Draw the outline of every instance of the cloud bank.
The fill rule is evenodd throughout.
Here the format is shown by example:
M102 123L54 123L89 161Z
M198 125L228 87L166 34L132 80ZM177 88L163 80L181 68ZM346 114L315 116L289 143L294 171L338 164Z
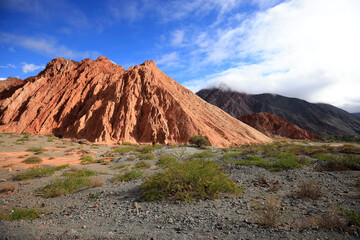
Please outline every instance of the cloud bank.
M360 69L358 65L360 53L360 13L360 1L354 0L331 1L323 0L294 0L284 2L266 10L260 11L231 27L225 28L219 28L211 32L203 31L197 35L197 48L192 54L202 57L202 65L220 65L226 63L232 63L232 67L198 80L188 81L185 85L196 91L204 87L218 86L222 82L236 90L251 93L262 93L267 92L302 98L312 102L326 102L346 109L350 111L360 111L360 100L359 96L360 82Z

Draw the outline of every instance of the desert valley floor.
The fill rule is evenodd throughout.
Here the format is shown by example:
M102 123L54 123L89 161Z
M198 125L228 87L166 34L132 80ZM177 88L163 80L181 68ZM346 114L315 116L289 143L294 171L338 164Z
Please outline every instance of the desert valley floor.
M355 217L350 218L339 207L358 213L360 209L360 179L359 162L360 146L355 144L325 143L300 141L296 142L284 140L274 144L223 149L212 147L201 149L191 146L142 146L126 144L115 146L93 144L85 140L60 139L53 136L35 136L24 134L2 133L0 137L0 204L1 208L0 239L358 239L360 232L354 221ZM223 171L242 188L242 194L237 195L229 194L222 195L217 199L200 200L188 203L167 200L147 202L142 200L142 185L147 177L164 169L164 156L170 156L180 162L189 159L206 159L220 163ZM79 172L84 173L92 184L72 190L72 193L59 192L57 197L43 190L50 184L59 181ZM23 209L32 209L35 218L31 220L14 220L14 212ZM49 169L48 174L38 175L34 172L40 169ZM125 179L124 174L131 172L136 174ZM310 195L303 194L308 188Z

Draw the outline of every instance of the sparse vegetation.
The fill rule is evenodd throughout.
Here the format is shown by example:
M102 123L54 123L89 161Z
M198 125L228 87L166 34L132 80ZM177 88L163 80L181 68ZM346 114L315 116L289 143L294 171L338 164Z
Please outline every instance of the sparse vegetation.
M45 213L36 209L16 208L15 208L10 212L7 210L1 210L0 213L0 220L8 221L25 220L32 220L37 218L41 216L41 215Z
M44 151L45 150L41 147L33 147L29 148L25 151L34 152L35 155L38 155L43 153Z
M271 171L278 171L290 169L302 168L302 165L299 163L296 155L291 153L282 152L274 154L274 157L270 158L264 158L263 156L259 155L247 155L246 159L244 160L239 160L232 162L237 165L256 166L266 168L270 170Z
M117 183L118 182L130 182L128 181L139 179L143 177L143 172L141 170L137 169L133 169L129 171L126 171L117 175L113 178L113 182Z
M89 194L88 197L90 200L94 200L100 198L100 194Z
M150 145L146 145L146 146L141 147L137 149L137 151L144 154L149 153L150 153L158 148L155 147Z
M200 199L215 199L222 193L240 194L241 190L236 183L230 180L228 175L221 171L220 165L214 162L201 159L197 159L195 160L189 160L181 163L177 162L164 169L164 172L159 173L149 176L143 184L142 189L143 191L142 198L147 201L153 201L167 199L174 201L180 201L191 202Z
M150 153L141 153L137 154L137 157L143 160L154 160L155 158L154 154Z
M18 181L30 179L39 178L52 175L54 173L63 169L70 167L67 163L66 165L56 166L57 167L41 166L36 166L29 168L23 172L19 174L14 177L14 180L18 180Z
M135 168L140 169L147 169L151 168L152 164L149 162L142 161L138 163L135 165Z
M314 200L320 198L323 194L323 192L321 186L319 186L317 182L311 179L310 180L306 180L302 181L298 184L298 188L294 195L301 198L306 198Z
M190 144L193 144L200 148L202 147L209 146L210 146L210 143L207 138L201 135L195 135L191 137L190 138L188 141Z
M193 158L209 158L217 156L217 155L213 153L210 151L202 151L204 152L195 153L190 157Z
M175 156L167 154L161 156L160 157L157 163L156 164L162 167L167 167L175 164L177 160L177 158Z
M23 163L28 164L38 164L42 162L43 161L40 157L36 156L30 156L32 157L28 157L22 161Z

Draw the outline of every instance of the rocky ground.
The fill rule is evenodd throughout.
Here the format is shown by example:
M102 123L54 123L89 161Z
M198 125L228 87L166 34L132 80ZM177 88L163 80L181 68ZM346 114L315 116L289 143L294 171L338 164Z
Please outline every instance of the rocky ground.
M216 200L208 200L191 203L174 203L166 201L156 202L141 202L141 184L143 180L115 183L111 179L120 171L110 166L123 163L134 165L141 160L129 153L122 156L114 154L110 165L93 164L87 165L80 165L79 155L86 153L98 158L108 154L112 147L54 138L50 141L48 136L30 136L31 141L23 141L24 145L15 143L24 136L2 134L0 138L0 163L2 167L0 171L0 188L10 185L16 186L14 192L0 192L0 204L2 209L23 208L36 208L47 213L34 220L0 221L0 239L359 239L359 229L352 225L346 226L348 219L336 208L341 207L360 211L360 190L356 184L360 176L360 171L316 171L316 164L299 169L271 172L263 168L252 166L243 166L225 163L224 170L244 189L243 194L236 196L224 196ZM48 150L38 156L44 159L43 164L61 165L66 158L73 168L86 168L98 171L98 176L107 182L103 187L81 189L74 193L53 198L44 198L36 193L37 189L44 186L70 169L65 169L47 177L22 181L14 181L12 177L23 171L27 166L22 163L23 155L33 155L25 150L30 147L40 145ZM299 198L295 194L301 181L314 179L321 188L322 196L315 200ZM166 152L180 157L202 151L192 147L166 147L153 152L157 158ZM266 207L270 198L274 206L275 224L271 227L265 227L261 224ZM144 170L148 175L160 170L156 164L157 160L145 160L151 163L151 168ZM211 160L220 161L224 153L221 149L210 148L217 155ZM336 228L337 221L343 223L345 230Z

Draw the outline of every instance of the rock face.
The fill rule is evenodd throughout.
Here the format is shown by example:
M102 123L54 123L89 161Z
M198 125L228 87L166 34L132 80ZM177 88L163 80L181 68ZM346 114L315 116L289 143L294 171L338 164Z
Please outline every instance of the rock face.
M0 82L0 106L4 100L12 95L18 88L22 87L25 83L26 82L22 80L17 78L10 77L5 80L1 81Z
M286 120L276 116L270 113L255 113L253 114L248 114L238 117L238 119L256 129L268 136L277 135L288 138L294 139L317 140L321 139L317 136L316 136L309 131L301 128L294 124Z
M216 89L203 89L196 94L208 102L219 107L233 116L236 117L246 114L265 112L271 113L277 116L285 119L297 125L302 128L306 129L319 136L360 136L360 120L351 114L343 110L327 104L315 104L296 98L291 98L273 94L263 94L253 95L231 91L226 91L214 88Z
M254 129L232 117L220 109L206 102L159 70L153 61L147 61L139 66L131 67L127 71L122 67L113 63L105 57L101 57L94 61L87 59L80 62L66 60L61 58L55 59L48 63L45 69L36 76L26 79L26 84L17 90L0 105L0 132L27 132L33 134L54 134L58 136L88 139L93 142L106 143L120 143L124 142L141 143L158 143L171 144L187 142L190 136L200 134L206 136L212 145L223 147L235 145L272 142L271 139Z

